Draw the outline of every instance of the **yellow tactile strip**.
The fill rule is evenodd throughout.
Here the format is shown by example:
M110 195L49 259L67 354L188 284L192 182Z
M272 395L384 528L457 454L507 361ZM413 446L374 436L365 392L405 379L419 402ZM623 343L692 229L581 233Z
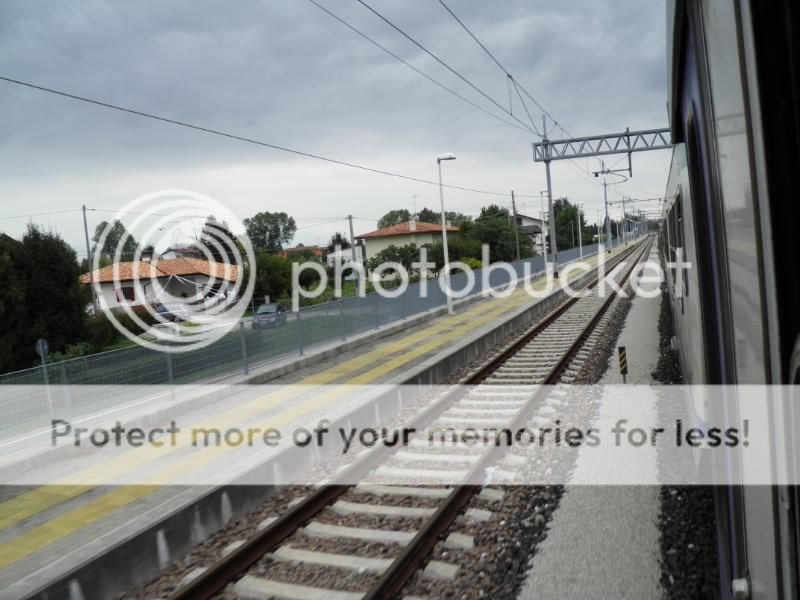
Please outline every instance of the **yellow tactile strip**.
M357 385L371 383L425 354L446 345L503 313L531 300L524 290L518 289L512 296L488 300L425 329L379 346L365 353L296 382L297 387L329 384L370 364L378 365L346 381L348 385ZM89 501L11 539L0 546L0 569L5 567L48 546L58 540L107 516L117 510L173 481L183 473L220 456L228 448L214 448L212 452L189 455L161 469L153 478L157 485L137 486L122 486ZM0 504L0 529L8 527L87 491L91 487L75 484L82 479L79 473L50 486L39 487ZM254 416L302 393L287 387L255 399L215 417L214 426L223 428ZM104 480L110 481L163 455L164 449L141 448L124 454L104 465ZM268 427L280 427L336 399L341 393L333 389L317 395L269 418ZM542 288L545 280L539 280L534 287Z

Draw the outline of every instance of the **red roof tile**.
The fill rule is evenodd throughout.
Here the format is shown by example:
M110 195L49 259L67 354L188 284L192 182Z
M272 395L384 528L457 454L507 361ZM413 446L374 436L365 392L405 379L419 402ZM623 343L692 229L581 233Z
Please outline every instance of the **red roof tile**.
M417 221L415 231L411 231L411 222L407 222L379 229L368 233L355 236L357 239L385 237L403 235L410 235L416 233L441 233L442 229L441 224L435 224ZM447 226L447 232L457 232L460 228L453 226Z
M99 282L128 281L136 279L148 279L156 277L199 275L232 281L236 281L238 277L238 269L236 265L214 262L193 258L178 258L174 259L165 259L149 262L138 261L130 262L123 262L108 266L93 272L93 280ZM89 272L80 276L81 283L90 283Z

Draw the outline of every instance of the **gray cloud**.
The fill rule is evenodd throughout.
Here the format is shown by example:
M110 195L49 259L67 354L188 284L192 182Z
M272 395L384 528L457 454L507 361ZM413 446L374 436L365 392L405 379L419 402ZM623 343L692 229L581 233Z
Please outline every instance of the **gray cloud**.
M433 157L441 151L455 151L459 158L445 173L451 182L472 187L535 193L544 187L543 170L530 162L531 137L488 117L432 85L304 0L273 0L229 2L19 2L0 4L0 74L263 140L427 178L435 177ZM287 210L306 226L318 219L353 214L374 218L391 208L410 205L413 192L424 195L419 204L434 205L436 188L342 169L0 83L0 196L4 215L87 206L119 207L136 195L164 187L185 187L216 196L243 218L259 210ZM573 135L664 125L666 89L664 3L623 0L561 2L521 0L473 2L450 0L449 5L517 78ZM374 1L375 7L503 104L507 103L506 78L435 0ZM486 101L353 0L323 0L330 9L437 79L488 108ZM594 206L601 196L596 186L563 164L554 169L556 192ZM634 185L644 191L662 191L668 161L666 153L637 156ZM81 239L80 218L69 214L46 220L77 246ZM448 191L448 204L470 213L493 198ZM297 240L311 243L343 225L302 229ZM0 228L18 236L25 222L0 220ZM514 113L527 119L515 97Z

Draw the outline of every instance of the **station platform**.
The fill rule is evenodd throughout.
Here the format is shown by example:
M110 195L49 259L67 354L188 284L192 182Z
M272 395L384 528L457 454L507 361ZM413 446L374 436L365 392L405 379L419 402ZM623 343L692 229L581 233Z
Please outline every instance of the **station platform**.
M67 597L73 600L112 594L135 586L183 554L231 519L251 510L271 492L262 486L188 486L170 478L170 464L151 465L131 457L132 450L116 464L98 464L93 467L107 474L108 485L76 485L69 475L53 479L57 484L27 488L0 487L0 598ZM125 415L128 423L152 423L176 411L188 412L191 418L224 421L230 411L238 411L244 405L266 423L299 426L363 409L364 399L323 396L303 397L302 386L329 384L366 385L437 384L533 318L559 303L564 295L557 289L537 301L519 287L505 298L469 298L456 303L454 315L438 310L415 316L380 330L324 347L216 383L210 391L203 386L190 386L135 404ZM41 445L45 431L7 442L1 466L20 461L33 470L56 472L61 468ZM126 469L162 469L159 485L114 485ZM238 384L278 385L278 391L258 398L237 393ZM93 427L111 425L119 414L100 414L87 416L85 423ZM547 283L542 277L533 283L533 289L543 289ZM598 261L597 255L584 259L594 267ZM178 448L168 460L181 461Z

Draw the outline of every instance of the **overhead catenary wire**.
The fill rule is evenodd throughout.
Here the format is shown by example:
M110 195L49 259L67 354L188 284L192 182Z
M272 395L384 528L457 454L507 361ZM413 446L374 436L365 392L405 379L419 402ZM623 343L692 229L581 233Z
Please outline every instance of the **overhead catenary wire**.
M530 129L507 120L470 100L411 64L407 61L378 42L348 22L314 0L308 0L313 4L330 16L380 49L390 56L418 74L466 103L486 114L508 125L525 132L529 133ZM513 116L513 111L508 111Z
M477 37L469 28L452 10L443 0L438 1L453 18L481 48L507 77L513 83L518 95L520 94L520 89L539 109L543 114L550 118L552 125L549 131L545 129L540 132L534 122L521 95L520 100L534 127L534 132L541 137L547 137L551 132L557 128L567 136L572 137L569 133L542 104L527 91L524 86L515 79L513 75ZM574 168L583 176L589 177L593 184L599 184L589 174L583 170L570 159L566 162Z
M284 152L303 157L361 170L372 173L430 185L439 186L437 181L406 175L347 161L336 159L275 144L190 123L158 115L101 101L1 75L0 80L32 89L110 109L210 134ZM498 192L448 184L441 184L446 188L487 195L507 197L507 192Z
M499 61L477 37L469 28L449 7L443 0L438 1L453 18L484 51L493 61L513 82L518 84L520 88L541 111L553 121L554 125L560 126L557 121L532 95L527 92L524 87L516 81L510 71L503 66Z
M65 210L50 211L38 213L34 213L21 215L8 216L0 217L0 220L7 220L23 218L26 219L34 217L44 216L67 213L72 212L80 212L81 209L63 209Z
M527 129L527 125L521 120L506 109L486 92L477 86L463 75L448 64L437 55L428 49L406 32L368 4L363 0L356 0L362 5L403 36L464 82L480 94L505 113L510 115L516 121Z

